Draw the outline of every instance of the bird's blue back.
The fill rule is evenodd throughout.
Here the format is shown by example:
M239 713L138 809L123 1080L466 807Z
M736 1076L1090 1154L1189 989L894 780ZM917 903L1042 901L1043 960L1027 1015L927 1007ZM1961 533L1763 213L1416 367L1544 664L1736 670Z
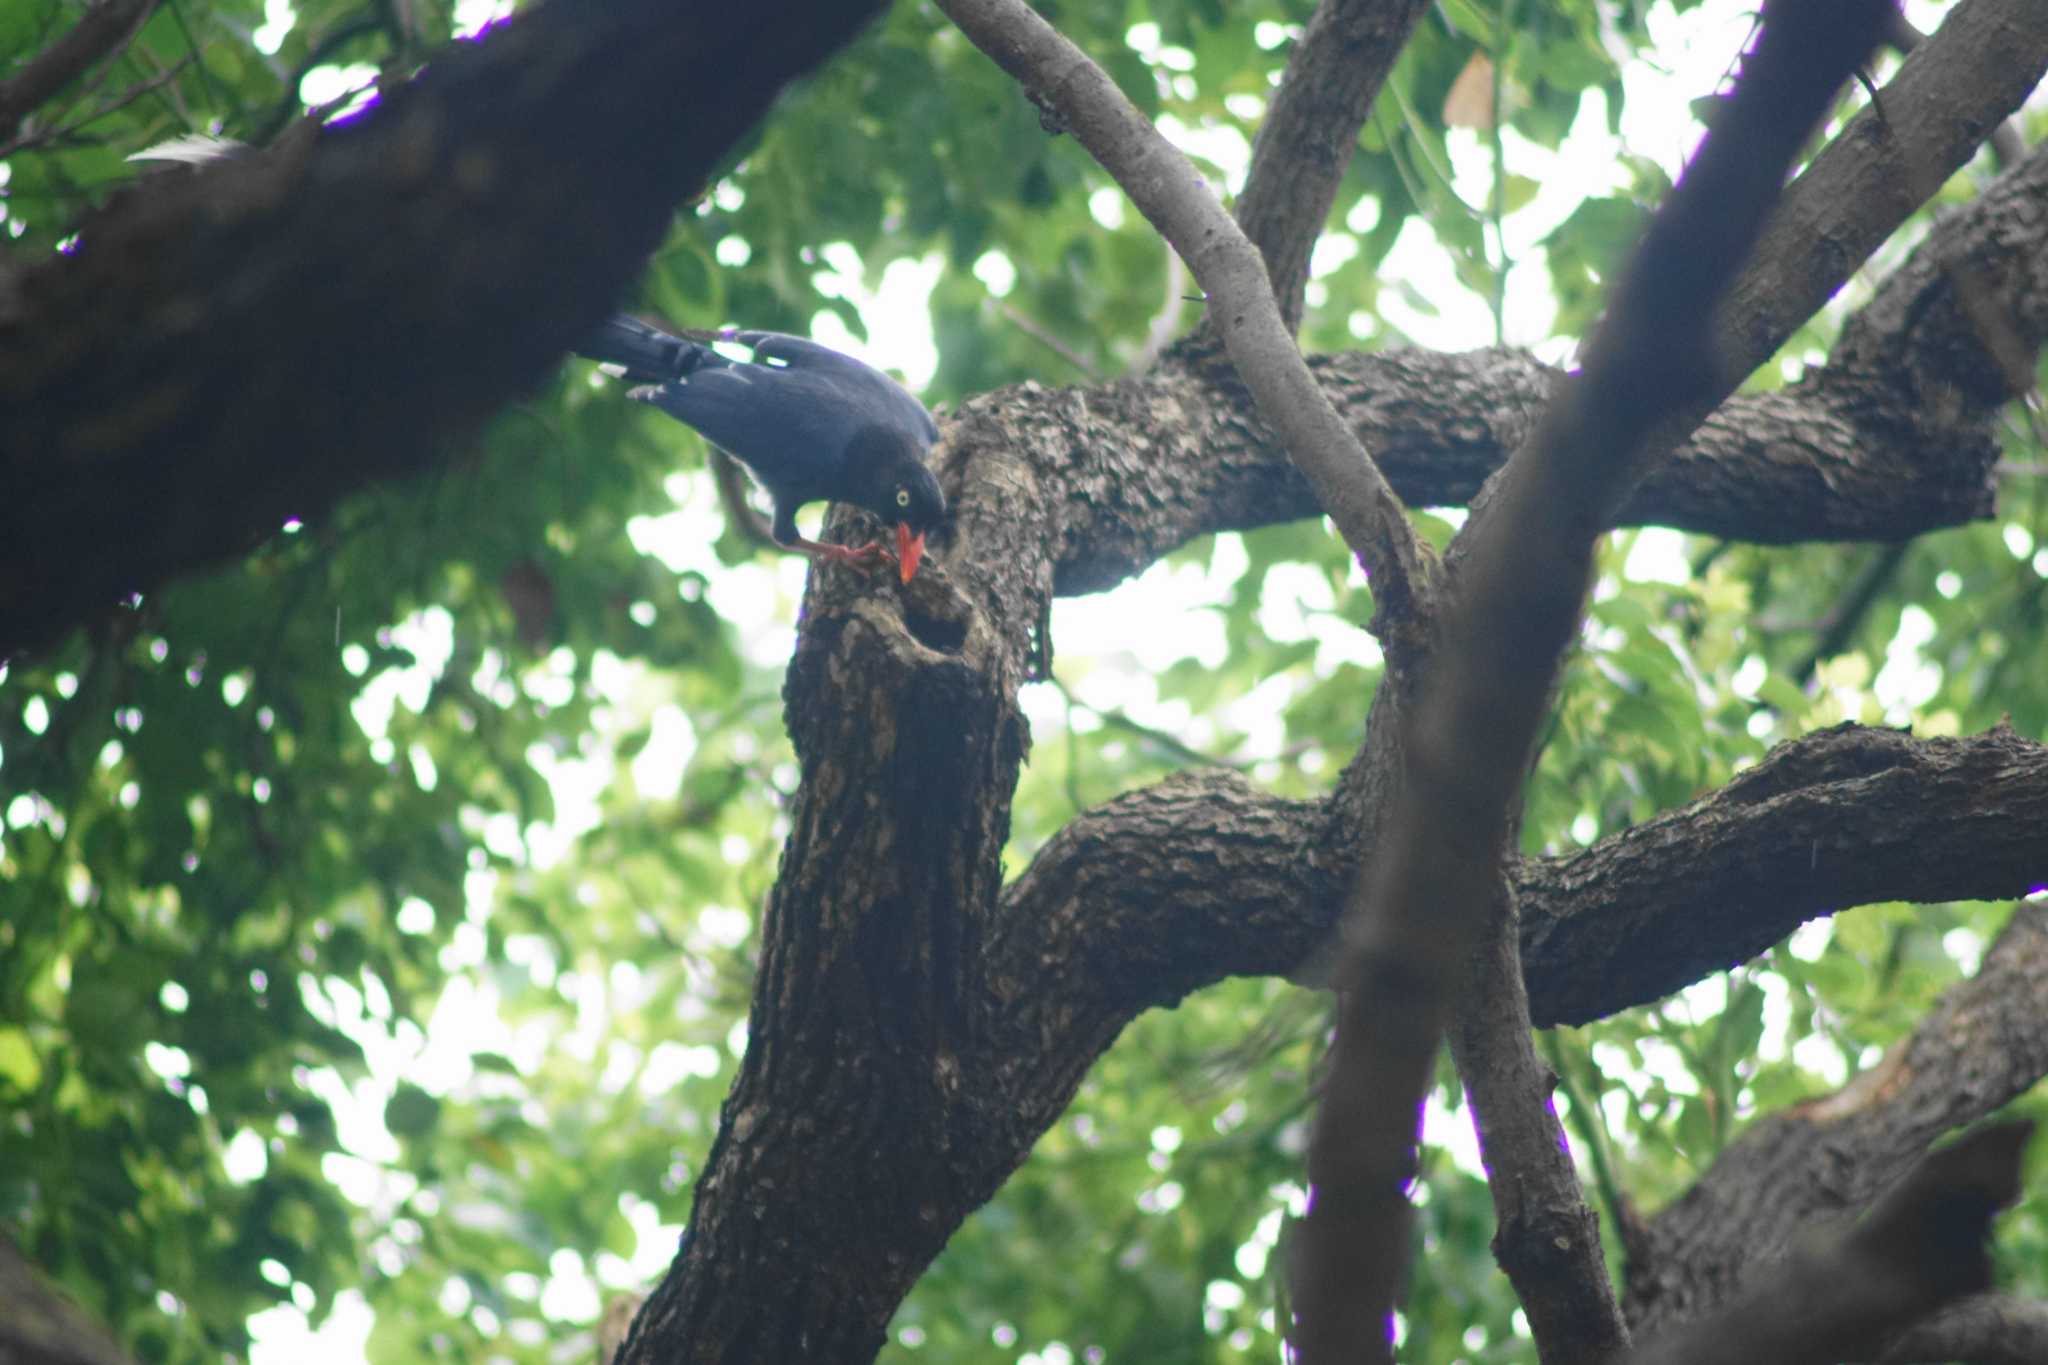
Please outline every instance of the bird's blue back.
M888 377L857 360L803 339L774 333L747 332L737 337L760 356L783 364L734 362L708 351L705 365L660 389L653 401L749 466L769 491L848 500L844 455L863 428L880 427L901 433L907 443L924 449L936 438L936 428L922 404Z

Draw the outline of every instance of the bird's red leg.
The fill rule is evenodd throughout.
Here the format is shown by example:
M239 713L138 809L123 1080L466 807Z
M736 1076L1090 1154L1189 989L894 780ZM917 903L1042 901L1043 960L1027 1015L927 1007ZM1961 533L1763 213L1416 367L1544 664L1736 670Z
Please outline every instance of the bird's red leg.
M787 547L821 562L843 564L867 573L894 559L889 550L877 541L858 547L848 547L811 541L800 538L788 543Z

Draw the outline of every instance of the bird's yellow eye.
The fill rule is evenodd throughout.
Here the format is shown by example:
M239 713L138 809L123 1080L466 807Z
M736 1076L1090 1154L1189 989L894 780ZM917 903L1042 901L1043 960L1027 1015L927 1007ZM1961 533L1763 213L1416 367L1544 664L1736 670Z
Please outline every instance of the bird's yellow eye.
M901 508L908 508L911 502L911 495L908 489L899 487L896 493L896 504Z

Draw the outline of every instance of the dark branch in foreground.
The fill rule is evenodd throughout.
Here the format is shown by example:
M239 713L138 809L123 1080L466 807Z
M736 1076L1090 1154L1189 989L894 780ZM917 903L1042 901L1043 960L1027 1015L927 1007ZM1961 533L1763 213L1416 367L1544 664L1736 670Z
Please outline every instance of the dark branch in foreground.
M1753 1272L1743 1293L1720 1309L1669 1333L1637 1353L1637 1365L1825 1365L1858 1354L1949 1301L1989 1286L1991 1269L1987 1245L1993 1216L2017 1197L2024 1147L2033 1130L2032 1122L2010 1122L1984 1127L1926 1158L1861 1220L1804 1238L1783 1262Z
M1514 804L1562 652L1579 618L1593 547L1650 434L1715 384L1712 321L1718 301L1755 242L1792 158L1838 87L1877 41L1888 0L1783 0L1770 6L1739 86L1648 232L1587 349L1584 373L1566 385L1454 545L1455 598L1443 615L1439 642L1396 741L1406 769L1367 869L1346 904L1336 982L1341 997L1337 1039L1309 1150L1310 1204L1295 1241L1299 1343L1307 1365L1388 1355L1386 1331L1407 1254L1405 1182L1432 1059L1466 955L1480 938Z
M0 309L0 659L106 610L119 598L255 545L290 517L315 518L349 490L420 469L554 366L576 336L615 303L667 229L676 205L696 189L787 80L847 41L880 5L774 0L742 8L625 0L610 5L541 4L475 42L455 43L370 111L263 154L148 180L80 224L81 248L20 273Z
M2048 1302L1988 1293L1962 1299L1901 1333L1875 1359L1877 1365L1942 1365L1954 1361L1967 1361L1975 1365L2037 1365L2048 1358Z
M1631 1237L1626 1310L1640 1334L1690 1322L1725 1305L1747 1277L1785 1253L1811 1223L1859 1210L1905 1172L1942 1134L1990 1115L2048 1073L2048 1011L2041 1008L2042 983L2048 980L2048 908L2022 902L1974 977L1950 989L1909 1038L1836 1094L1762 1118L1727 1148L1695 1186ZM1870 1358L1845 1349L1843 1357Z
M88 9L81 19L61 38L0 85L0 147L12 141L26 117L86 72L91 66L123 45L149 17L159 0L107 0Z

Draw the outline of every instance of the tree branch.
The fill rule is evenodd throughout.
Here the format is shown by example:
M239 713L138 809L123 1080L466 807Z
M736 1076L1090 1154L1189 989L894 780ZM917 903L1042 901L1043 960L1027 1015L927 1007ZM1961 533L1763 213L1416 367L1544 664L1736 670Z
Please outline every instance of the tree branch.
M2034 1124L2010 1121L1984 1128L1925 1158L1860 1221L1806 1236L1783 1261L1750 1275L1743 1293L1725 1306L1664 1336L1637 1354L1638 1365L1742 1365L1758 1361L1797 1365L1827 1365L1858 1353L1959 1295L1985 1288L1990 1282L1990 1219L2020 1193L2020 1163Z
M1892 1340L1875 1359L1881 1365L1941 1365L1953 1361L1968 1361L1975 1365L2035 1365L2048 1358L2048 1301L2024 1299L1996 1293L1986 1293L1962 1299L1911 1327Z
M1471 1109L1497 1220L1492 1248L1528 1318L1531 1335L1543 1365L1594 1365L1623 1358L1629 1341L1602 1250L1598 1217L1587 1201L1551 1099L1558 1077L1535 1055L1512 891L1503 881L1486 939L1475 956L1449 1031L1449 1045Z
M1838 87L1875 43L1889 0L1782 0L1769 6L1738 88L1648 231L1587 349L1584 373L1566 384L1452 548L1457 598L1446 614L1427 678L1398 720L1404 786L1393 801L1372 860L1346 904L1336 975L1341 1007L1331 1070L1309 1148L1310 1205L1296 1237L1297 1327L1308 1364L1391 1355L1386 1332L1406 1256L1404 1193L1422 1099L1461 965L1480 935L1514 806L1562 651L1578 621L1595 540L1626 489L1647 438L1713 382L1712 324L1716 305L1755 241L1792 158Z
M610 5L541 4L475 42L455 43L369 111L277 149L133 187L81 227L87 249L35 263L0 295L0 658L106 609L117 599L256 544L290 516L313 518L351 489L418 470L557 362L569 344L615 302L670 223L675 204L693 191L789 78L849 39L879 5L787 0L740 10L627 0Z
M1943 215L1910 259L1849 322L1834 359L1793 386L1730 398L1636 486L1612 520L1617 525L1655 524L1764 544L1837 539L1897 540L1992 513L2005 384L1985 381L1985 342L1969 311L1958 305L1951 262L1962 262L2003 299L2013 334L2033 353L2048 339L2048 222L2035 209L2048 194L2048 146L2043 146L1965 206ZM1241 418L1240 392L1172 360L1144 378L1050 396L1036 385L1007 388L969 400L978 435L954 440L1020 451L1058 475L1066 500L1054 571L1056 592L1104 590L1195 535L1316 515L1316 497L1266 430ZM1415 507L1467 504L1527 434L1563 377L1519 351L1489 350L1450 355L1406 349L1315 357L1310 368L1402 499Z
M1722 790L1605 839L1569 858L1522 860L1511 872L1521 907L1522 958L1536 1024L1583 1023L1666 996L1716 971L1751 959L1806 921L1877 901L1939 902L2023 896L2048 881L2048 749L2003 727L1971 738L1918 740L1899 732L1842 725L1785 743ZM1226 769L1188 771L1085 812L1049 841L1005 892L995 919L1020 1010L1052 1019L1110 1014L1120 1022L1232 975L1283 975L1329 932L1361 851L1343 836L1335 802L1275 798ZM1089 972L1048 982L1031 963L1087 961Z
M2048 979L2048 909L2022 902L1972 978L1950 989L1910 1037L1836 1094L1760 1119L1727 1148L1687 1193L1652 1219L1631 1240L1625 1308L1639 1333L1693 1321L1724 1304L1752 1271L1783 1256L1811 1222L1858 1209L1895 1181L1945 1132L1984 1118L2048 1073L2048 1013L2040 1008L2041 982Z
M159 0L100 0L59 40L0 85L0 145L11 144L27 116L66 87L97 62L126 43L151 15Z
M2048 750L2002 727L1969 739L1916 740L1901 732L1842 725L1790 742L1712 796L1624 831L1567 860L1524 867L1518 875L1524 914L1524 948L1530 972L1553 984L1536 1001L1539 1022L1582 1023L1621 1007L1657 999L1708 973L1752 958L1805 920L1881 899L1926 902L2025 895L2048 879L2048 854L2038 833L2048 826ZM1569 977L1551 975L1570 962Z
M2048 31L2033 0L1963 0L1948 13L1938 31L1909 54L1881 93L1881 110L1866 107L1812 161L1787 192L1756 247L1754 262L1733 287L1719 332L1719 345L1736 380L1771 356L1840 286L1842 282L1960 167L2048 74Z
M1065 126L1107 171L1185 262L1209 298L1210 317L1262 420L1271 427L1372 580L1382 636L1394 651L1422 624L1416 617L1433 556L1416 536L1399 501L1310 374L1279 311L1257 252L1192 166L1128 101L1104 72L1020 0L940 0L940 7L960 29L1042 105L1056 110Z
M1291 334L1299 328L1312 248L1324 229L1359 135L1386 78L1428 4L1420 0L1321 0L1294 49L1255 141L1249 172L1234 213L1246 236L1262 254L1284 324Z

